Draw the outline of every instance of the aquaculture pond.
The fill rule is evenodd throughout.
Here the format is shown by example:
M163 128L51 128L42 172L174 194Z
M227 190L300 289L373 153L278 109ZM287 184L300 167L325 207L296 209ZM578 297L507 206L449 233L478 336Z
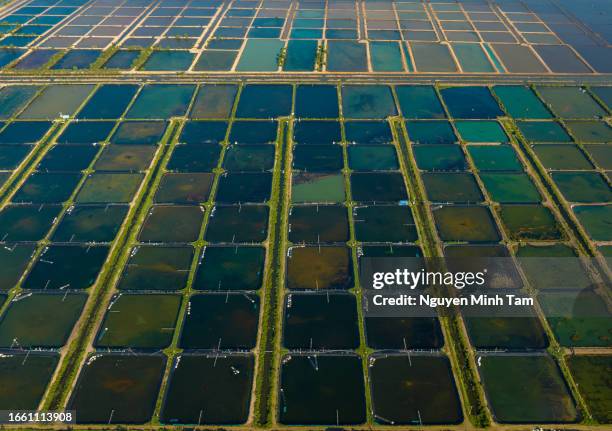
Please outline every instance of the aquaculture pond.
M423 173L421 177L425 187L428 199L432 202L447 203L477 203L483 201L483 197L475 178L472 174L466 173Z
M348 211L346 207L339 205L306 205L302 206L293 206L290 211L289 224L289 238L292 243L325 243L346 242L349 238L349 230Z
M260 288L263 277L266 250L262 247L224 246L207 246L204 250L199 262L195 278L192 287L198 290L216 290L220 291L235 290L256 290Z
M577 206L572 209L591 238L596 241L608 241L612 240L610 228L610 220L612 220L612 206L608 205L600 205L596 206Z
M358 173L351 174L351 185L352 197L354 201L365 202L393 202L406 201L408 197L404 184L404 179L400 173Z
M272 177L271 173L229 173L223 175L220 180L216 198L219 203L235 204L242 203L262 203L268 201L270 197Z
M94 173L87 178L76 198L76 202L81 203L128 203L132 200L145 176L141 174L121 173Z
M96 346L100 347L117 348L149 349L157 350L167 347L172 340L182 298L178 295L144 294L121 294L112 299L97 337Z
M353 213L353 217L355 229L355 236L358 241L365 242L392 242L397 243L414 242L418 239L417 228L410 209L408 206L375 205L371 206L366 206L354 207Z
M501 205L499 209L500 217L510 237L515 240L557 240L562 238L561 228L550 209L541 205Z
M294 173L292 179L292 203L339 203L345 201L345 186L342 174L328 173Z
M0 232L1 238L5 241L37 241L42 239L46 234L61 210L61 206L57 205L51 205L43 206L42 205L11 205L4 208L0 213Z
M163 291L180 290L185 287L188 277L188 273L193 257L193 249L188 246L179 247L163 246L141 246L133 249L130 254L130 258L124 269L117 287L122 290L156 290Z
M444 344L443 334L438 319L434 317L367 317L364 319L367 344L370 348L382 350L431 349L436 349L441 348Z
M612 347L612 331L611 314L607 308L605 300L596 293L590 290L581 290L579 291L557 292L544 292L538 296L538 300L553 332L561 345L571 347Z
M356 298L350 293L318 293L298 294L294 293L287 296L285 303L283 331L283 345L289 349L312 350L326 350L355 349L359 343L359 337Z
M82 206L78 205L69 209L67 213L57 228L53 235L53 240L59 242L97 242L99 243L110 242L114 239L118 232L128 211L128 207L124 205L92 206Z
M538 350L545 349L548 345L547 337L533 307L525 306L507 306L503 307L487 306L470 306L462 308L463 317L471 343L475 348L483 350L503 349L510 350Z
M269 210L267 206L261 205L236 205L234 206L216 206L209 217L207 229L205 237L208 242L215 243L251 243L260 242L266 239Z
M365 421L365 400L362 363L361 358L355 355L344 355L340 356L326 355L299 355L292 354L282 357L279 394L279 421L284 424L340 425L351 424L359 424Z
M7 291L14 287L17 283L22 275L30 259L33 255L35 250L35 245L31 244L17 244L5 243L4 247L0 248L0 291Z
M120 171L135 172L145 170L148 168L155 154L156 148L152 146L130 145L131 146L109 145L104 150L94 165L95 169L101 171Z
M65 344L76 322L79 317L87 299L87 295L83 294L54 293L50 294L42 293L23 294L14 298L8 309L3 315L0 321L0 347L25 349L36 348L59 348Z
M462 422L463 415L449 360L443 356L437 355L393 354L375 354L369 358L370 388L375 419L378 423L386 425L456 424Z
M506 355L482 355L482 364L479 371L484 382L486 394L496 420L502 423L518 423L535 422L552 423L573 422L579 417L574 402L560 370L554 359L546 354L522 355Z
M391 146L358 145L348 147L348 159L350 168L354 170L373 171L395 170L399 169L399 165L395 149Z
M103 424L122 423L145 423L151 418L161 383L166 361L165 355L112 354L94 354L88 357L79 377L69 402L69 408L77 412L76 423L99 423Z
M574 250L563 244L555 244L551 245L545 244L543 245L526 245L519 247L516 253L527 278L534 287L540 289L584 289L592 285Z
M231 349L248 350L253 348L256 344L259 315L259 296L243 293L210 294L195 295L190 298L180 339L180 348L189 349L224 350Z
M540 145L533 145L533 149L541 162L547 169L554 170L579 170L592 169L592 165L578 146L569 144L542 144Z
M141 242L166 243L185 243L197 240L201 224L204 217L204 209L198 206L177 206L179 205L167 206L157 205L152 207L144 223L139 237Z
M254 369L254 356L242 355L216 355L212 356L188 354L183 354L176 359L170 380L161 414L161 422L169 424L240 424L246 422L248 418Z
M165 173L161 180L155 195L154 199L156 203L176 203L193 204L207 201L209 197L214 177L208 173Z
M327 172L340 171L343 166L343 155L341 146L321 145L311 145L305 146L299 145L294 149L293 158L293 169L314 172Z
M405 121L406 128L411 141L418 144L452 144L457 142L457 138L449 122L441 120L423 121L413 120Z
M98 151L97 147L91 146L55 146L47 153L41 162L37 167L37 170L45 172L60 171L81 171L86 169L94 159Z
M77 423L107 425L230 426L418 427L422 426L462 427L473 403L461 403L456 358L446 354L459 348L473 355L495 424L577 422L588 416L574 405L578 390L595 421L607 422L605 359L574 365L574 356L593 355L579 349L609 349L612 336L605 299L593 285L604 259L591 268L576 259L587 250L608 259L612 130L608 122L610 93L606 87L485 83L474 74L467 85L437 80L431 73L470 73L577 70L583 60L556 61L554 54L568 56L568 50L543 47L567 41L548 27L515 5L499 4L499 12L471 4L365 2L357 8L350 2L205 5L194 1L178 8L167 3L114 7L86 4L75 26L69 18L58 35L9 35L2 43L32 41L32 55L10 64L11 83L0 84L0 208L0 375L10 384L0 390L0 408L36 408L51 383L43 407L56 399L56 389L68 381L66 408L77 410ZM487 268L488 285L502 294L527 286L538 302L516 318L490 309L463 307L464 341L446 337L445 321L434 309L417 316L375 317L360 309L364 291L356 272L364 257L416 257L416 268L436 249L451 258L493 257ZM50 84L19 84L18 67L60 52L44 61L46 79L63 78ZM420 83L335 79L345 73L422 73ZM109 73L100 84L69 84L71 65ZM189 74L219 71L252 73L246 82L223 79L196 83ZM566 349L568 368L578 386L570 389L548 348L557 344ZM329 78L264 82L269 74L316 72ZM515 32L506 31L507 21L528 43L514 46ZM59 350L76 371L57 366ZM119 31L114 37L71 33ZM39 369L28 364L42 357L47 360ZM133 72L149 76L149 82L138 82ZM466 270L448 260L448 270ZM96 319L85 326L83 311ZM43 30L25 23L23 31ZM32 385L23 388L13 375Z
M566 358L573 377L579 389L580 394L586 401L589 411L598 422L605 423L610 423L612 420L612 410L610 409L612 400L612 383L610 379L612 375L612 357L608 355L571 355Z
M477 243L490 242L496 242L500 240L500 236L490 211L487 207L481 206L440 206L433 208L434 218L439 235L443 241L461 241Z
M390 87L381 85L375 86L342 86L342 97L343 113L346 118L367 119L365 118L376 119L383 119L396 114L397 112Z
M412 149L418 168L424 171L464 171L467 167L466 159L458 145L428 145L420 144L414 146Z
M340 246L292 247L289 251L287 259L286 287L290 289L349 289L353 287L353 267L349 249Z
M52 353L26 352L14 352L0 356L0 378L3 383L0 389L0 404L4 408L12 410L33 410L37 409L59 361L59 355Z
M107 257L109 249L105 246L56 245L51 245L44 250L24 280L22 287L28 289L43 290L86 289L93 285L97 278L100 270Z

